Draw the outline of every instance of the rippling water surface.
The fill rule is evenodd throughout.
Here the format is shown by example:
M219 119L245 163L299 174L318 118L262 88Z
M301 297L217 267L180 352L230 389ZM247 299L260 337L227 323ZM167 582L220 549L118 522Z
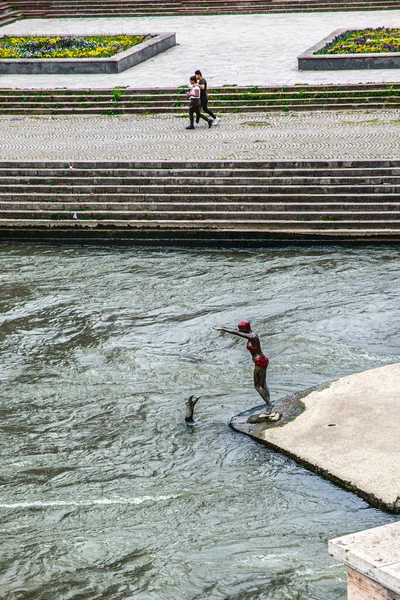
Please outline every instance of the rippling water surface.
M0 506L0 597L9 600L84 600L345 600L345 569L327 555L327 539L393 521L392 517L368 506L362 500L296 465L290 460L229 429L229 417L261 402L252 388L252 364L242 340L210 330L212 323L234 325L242 318L250 319L270 360L269 379L273 398L351 373L400 361L400 247L388 246L351 248L327 247L290 247L251 251L226 251L49 246L3 244L0 248L1 429ZM196 408L196 427L188 430L183 422L185 397L192 393L202 396Z

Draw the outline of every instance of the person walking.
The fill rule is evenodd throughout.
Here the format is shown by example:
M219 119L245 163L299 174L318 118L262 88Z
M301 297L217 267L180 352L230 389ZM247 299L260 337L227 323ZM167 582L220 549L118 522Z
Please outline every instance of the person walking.
M197 81L201 90L200 94L201 106L204 112L211 116L213 120L212 125L216 126L219 121L218 117L208 108L208 100L207 83L206 79L202 75L201 70L196 70L195 73Z
M185 128L188 129L195 129L194 120L194 115L196 115L196 126L198 126L200 118L207 121L209 128L213 125L213 120L201 113L201 100L200 87L198 83L195 75L190 77L190 83L192 87L187 93L188 98L190 103L189 108L189 113L190 125Z

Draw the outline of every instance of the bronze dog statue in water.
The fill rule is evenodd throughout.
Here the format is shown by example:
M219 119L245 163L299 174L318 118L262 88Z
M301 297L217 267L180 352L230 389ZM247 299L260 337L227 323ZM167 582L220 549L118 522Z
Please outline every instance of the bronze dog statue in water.
M200 398L201 397L196 397L192 395L185 401L186 407L185 420L188 426L192 426L194 423L193 415L194 413L194 409L196 404Z

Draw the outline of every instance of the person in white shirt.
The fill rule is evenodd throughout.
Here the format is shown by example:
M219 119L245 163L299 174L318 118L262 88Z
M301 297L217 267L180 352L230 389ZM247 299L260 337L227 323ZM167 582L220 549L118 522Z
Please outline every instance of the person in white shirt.
M208 122L208 126L210 129L213 123L213 119L209 119L205 115L201 113L201 109L200 88L197 82L196 76L194 75L190 77L191 89L187 92L187 96L189 99L189 111L190 125L185 128L188 129L195 129L194 120L194 115L196 115L196 126L198 126L200 118Z

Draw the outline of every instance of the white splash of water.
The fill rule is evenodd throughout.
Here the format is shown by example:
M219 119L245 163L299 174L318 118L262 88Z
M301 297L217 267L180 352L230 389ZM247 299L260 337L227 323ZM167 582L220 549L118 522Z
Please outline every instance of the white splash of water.
M8 509L31 508L66 507L85 507L99 505L121 505L125 504L130 505L139 505L146 502L156 502L165 501L178 498L180 496L172 495L162 496L146 496L130 498L104 498L83 500L49 501L39 501L8 503L4 503L0 502L0 508Z

